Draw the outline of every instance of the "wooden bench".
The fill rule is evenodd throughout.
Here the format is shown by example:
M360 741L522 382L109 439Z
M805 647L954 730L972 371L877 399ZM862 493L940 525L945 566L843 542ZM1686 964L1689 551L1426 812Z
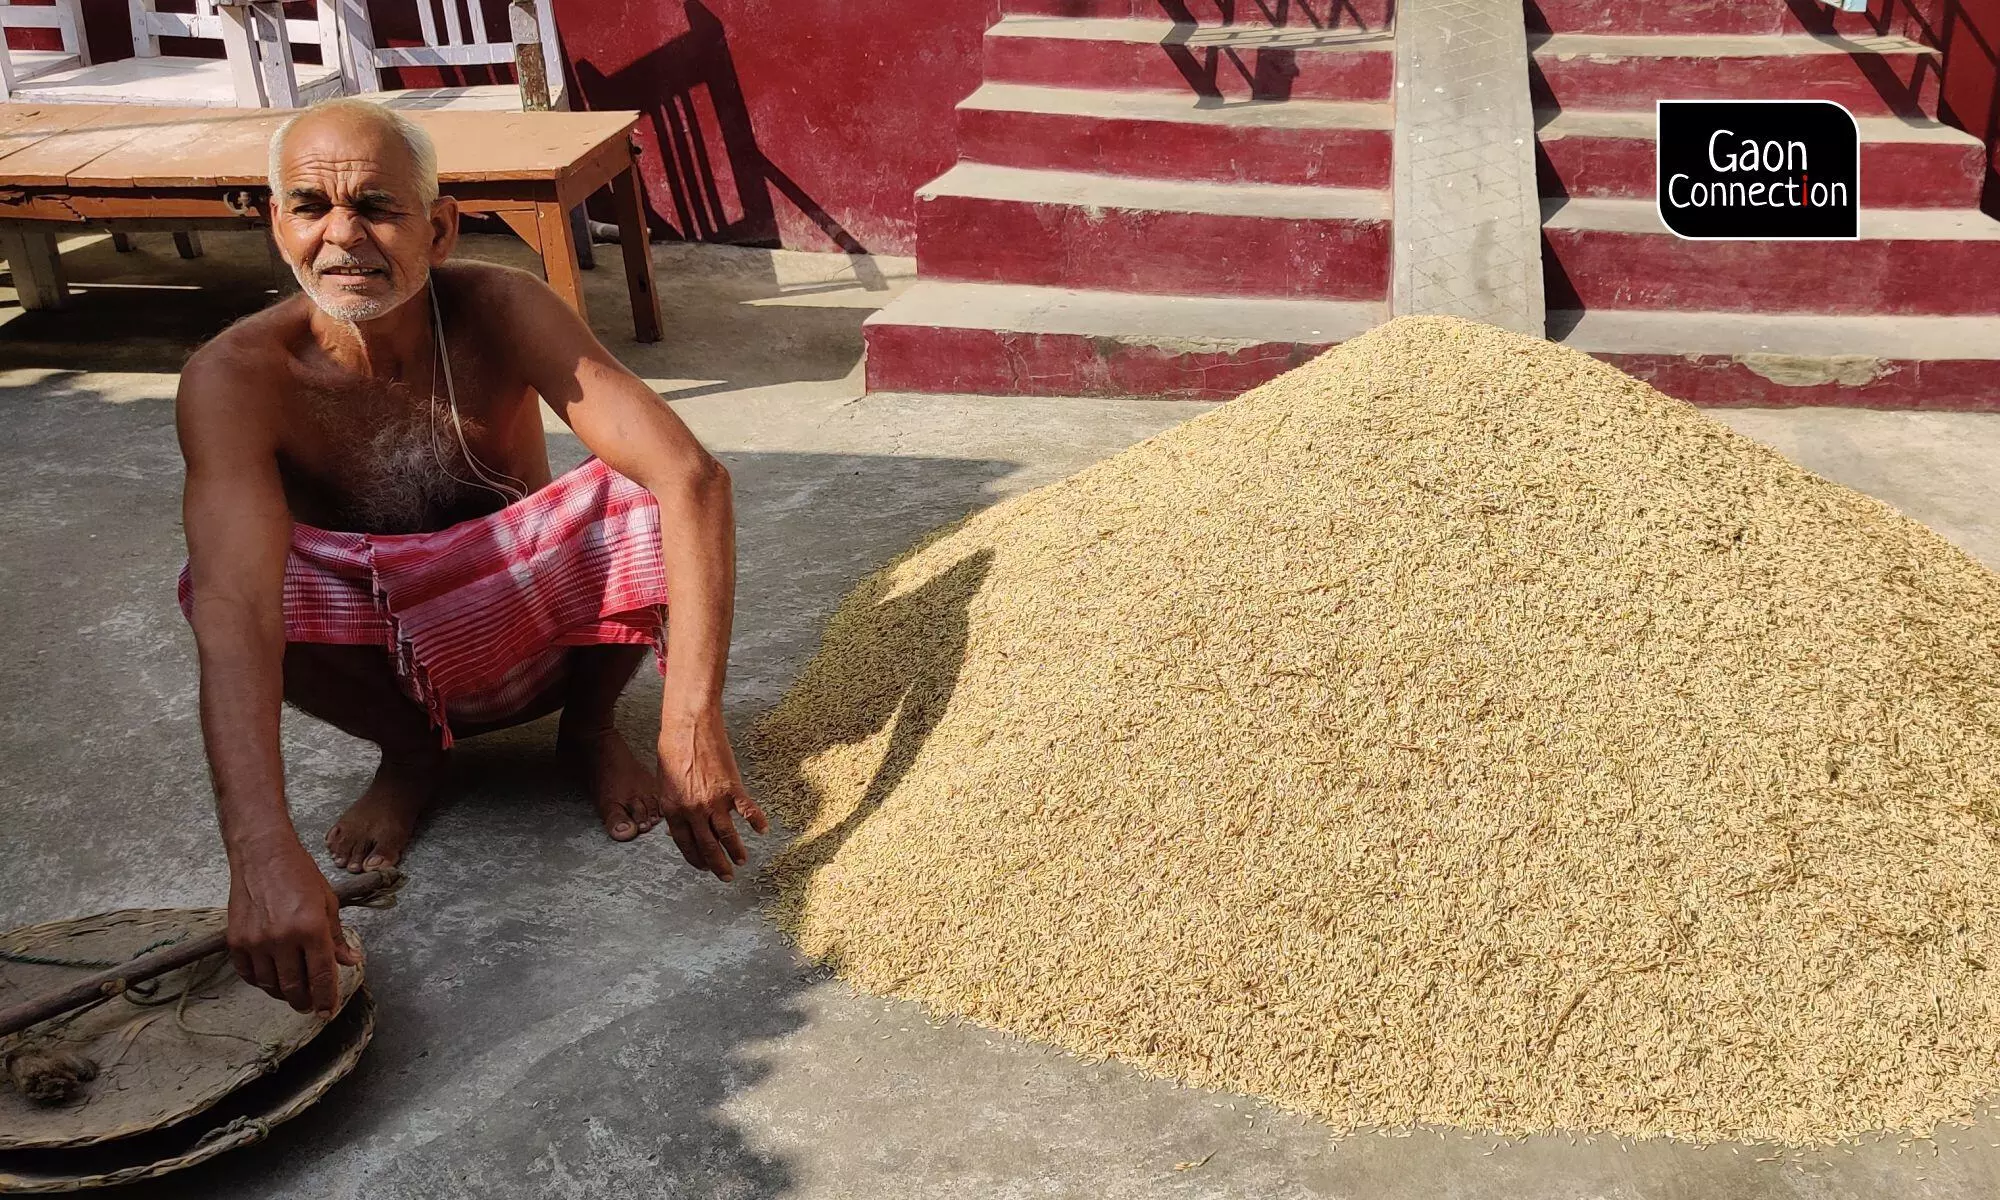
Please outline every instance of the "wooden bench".
M0 104L0 254L8 260L23 308L59 308L67 298L56 236L90 226L118 231L266 228L270 213L266 174L269 137L288 114L282 111L132 106ZM611 187L638 341L658 341L661 323L630 131L640 116L633 112L559 112L407 111L437 143L441 191L456 198L462 212L496 215L540 254L548 283L587 319L570 209L607 184Z

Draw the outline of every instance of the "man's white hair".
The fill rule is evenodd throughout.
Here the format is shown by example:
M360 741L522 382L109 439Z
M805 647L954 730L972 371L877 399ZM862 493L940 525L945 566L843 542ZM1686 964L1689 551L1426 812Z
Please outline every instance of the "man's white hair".
M274 133L269 144L267 180L274 198L282 194L281 170L284 148L289 136L303 119L322 113L348 113L386 128L400 140L409 152L417 174L418 202L426 208L439 196L436 150L431 138L421 127L399 112L368 100L351 97L340 97L323 101L297 112L281 124Z

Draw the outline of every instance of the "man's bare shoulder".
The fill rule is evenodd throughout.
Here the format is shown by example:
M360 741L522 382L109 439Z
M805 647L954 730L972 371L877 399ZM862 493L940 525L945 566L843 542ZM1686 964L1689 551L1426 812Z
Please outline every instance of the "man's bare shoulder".
M307 300L296 295L232 324L198 348L182 367L176 401L177 418L184 429L201 426L218 419L237 421L263 404L275 405L290 378L293 346L308 326Z
M487 317L510 316L520 313L530 314L544 309L549 304L562 305L563 301L539 275L506 265L469 260L455 260L439 271L445 279L450 290L444 294L449 297L455 293L461 303L468 301L479 303Z
M236 388L244 383L282 379L288 372L294 343L309 327L308 301L296 295L235 322L197 349L183 365L181 376L183 396L191 391L206 392L216 383Z
M452 263L446 290L446 324L453 324L453 308L477 315L473 335L487 350L547 399L551 390L573 377L579 360L602 348L589 327L559 294L536 274L494 263Z

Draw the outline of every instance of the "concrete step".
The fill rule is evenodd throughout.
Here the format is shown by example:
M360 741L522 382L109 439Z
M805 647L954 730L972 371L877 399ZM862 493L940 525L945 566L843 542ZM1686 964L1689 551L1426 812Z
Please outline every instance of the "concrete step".
M1240 26L1383 29L1391 25L1395 0L1000 0L1003 15L1031 15L1107 19L1132 18L1165 19L1178 23L1214 26Z
M1291 98L1386 102L1392 87L1394 34L1379 31L1189 26L1162 20L1009 16L986 31L984 78L995 82L1064 87L1155 90L1218 98L1281 100Z
M1230 296L1170 296L923 281L865 321L869 390L975 394L1228 399L1300 364L1334 343L1356 336L1387 318L1383 302L1304 301Z
M1618 4L1597 0L1525 0L1526 27L1533 32L1632 34L1795 34L1837 32L1855 36L1884 33L1909 33L1900 27L1908 5L1875 0L1873 13L1846 13L1814 0L1685 0L1669 4Z
M1926 118L1857 117L1861 138L1861 199L1864 206L1884 208L1977 208L1984 177L1985 150L1976 136ZM1657 174L1654 112L1543 111L1537 114L1541 193L1552 196L1641 198L1654 196Z
M1184 94L1103 91L987 83L958 106L959 153L965 160L1016 167L1079 170L1123 175L1207 181L1384 188L1389 185L1393 114L1389 104L1306 100L1217 104Z
M1648 312L1593 309L1549 312L1549 337L1613 364L1669 394L1696 404L1740 406L1830 405L1877 408L2000 412L2000 318L1985 316L1840 316L1722 312Z
M1840 102L1856 115L1922 115L1935 111L1937 73L1934 50L1900 36L1671 35L1531 34L1531 91L1537 108L1604 110L1649 110L1657 99L1822 99Z
M2000 223L1976 211L1913 209L1862 209L1858 241L1695 241L1678 237L1661 225L1652 200L1594 199L1545 200L1543 215L1545 297L1549 309L1627 309L1747 312L1800 312L1853 315L2000 315Z
M1386 296L1390 221L1389 196L1382 190L1157 180L961 163L917 193L918 263L922 278L1168 294L1229 294L1376 300Z

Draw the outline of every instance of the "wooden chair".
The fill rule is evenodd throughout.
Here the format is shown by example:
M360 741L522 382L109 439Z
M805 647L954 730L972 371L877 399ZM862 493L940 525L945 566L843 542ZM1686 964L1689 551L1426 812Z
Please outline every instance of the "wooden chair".
M288 20L276 0L196 0L194 13L158 12L154 0L129 0L135 56L93 66L76 38L79 62L66 68L42 71L8 85L11 99L24 102L67 102L219 107L298 107L342 92L339 27L333 0L317 0L315 19ZM162 55L159 39L165 35L218 42L225 53L220 59ZM298 63L292 57L293 44L318 45L323 62L319 65ZM76 0L58 0L57 7L75 27ZM14 12L35 11L9 2L5 7Z
M499 39L487 28L487 0L464 0L464 18L457 0L413 0L425 45L404 47L378 47L365 0L338 0L349 91L400 109L479 109L517 111L569 108L562 84L561 53L550 0L492 0L508 10L508 36ZM518 84L382 90L380 71L393 68L439 68L508 65L515 68Z
M75 0L58 0L55 4L29 5L10 0L0 0L0 100L10 99L16 86L50 73L89 65L90 59ZM10 50L6 45L4 31L10 28L57 30L60 46L57 50Z
M413 0L424 46L378 47L365 0L338 0L343 46L343 69L350 93L398 109L519 111L568 110L560 41L549 0L490 0L506 8L509 38L497 40L487 26L485 0L466 0L463 19L456 0ZM395 68L442 68L509 64L517 77L514 84L382 90L380 71ZM578 265L587 270L595 267L589 222L581 205L569 213ZM538 246L521 226L515 231Z

